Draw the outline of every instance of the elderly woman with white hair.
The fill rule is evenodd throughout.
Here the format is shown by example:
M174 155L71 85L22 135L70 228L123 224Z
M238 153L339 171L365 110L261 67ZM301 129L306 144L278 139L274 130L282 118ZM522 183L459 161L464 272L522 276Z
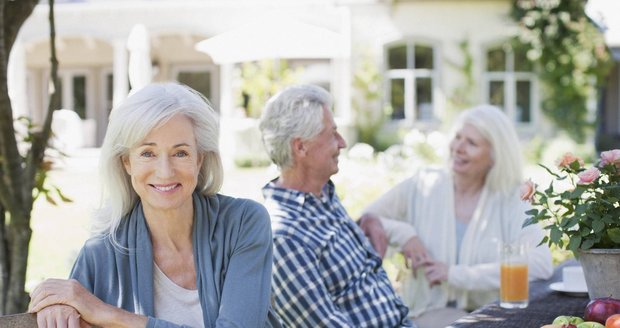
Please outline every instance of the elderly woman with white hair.
M497 299L500 280L500 247L502 243L520 241L529 245L529 279L546 279L552 275L552 263L550 251L546 245L537 246L543 235L542 229L537 224L522 228L529 204L521 200L519 192L522 180L522 159L516 131L506 115L498 108L488 105L483 105L466 110L458 117L450 144L450 155L447 167L423 169L396 186L367 207L359 222L380 254L385 254L388 243L399 247L412 267L413 275L404 278L401 293L419 327L444 327L470 310Z
M176 83L150 84L128 98L111 112L108 128L101 151L100 165L104 198L106 202L96 217L96 235L85 243L73 267L70 280L50 279L37 286L31 294L30 312L36 312L39 327L78 327L87 323L104 327L279 327L279 321L270 308L270 293L272 246L269 216L263 206L253 201L218 195L224 177L218 147L218 117L206 99L190 88Z

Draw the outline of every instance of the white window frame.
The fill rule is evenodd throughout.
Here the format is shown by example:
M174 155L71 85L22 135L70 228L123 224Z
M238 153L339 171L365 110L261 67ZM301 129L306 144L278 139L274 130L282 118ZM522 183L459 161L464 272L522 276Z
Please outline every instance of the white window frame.
M534 71L529 72L517 71L514 70L515 59L512 47L495 43L485 47L482 55L483 61L483 71L482 75L483 79L483 84L481 89L484 102L490 103L490 83L498 81L504 82L504 103L502 107L508 117L521 129L533 129L537 124L539 120L539 107L540 101L538 77ZM530 82L530 121L526 122L518 121L516 117L517 113L516 95L517 81L526 81ZM506 71L488 71L488 51L501 47L505 55L506 67Z
M93 79L94 73L92 69L73 69L58 69L58 76L61 81L63 89L62 90L60 109L67 109L74 110L73 105L73 77L81 75L85 76L86 90L86 102L85 119L96 119L96 109L95 100L96 96L94 78ZM42 84L42 94L44 98L43 104L44 104L43 108L48 108L49 100L48 88L50 71L47 69L43 71Z
M391 85L390 81L394 79L404 79L405 87L404 102L405 100L404 119L394 119L390 117L390 121L402 121L409 126L422 124L424 125L436 123L441 116L439 105L440 88L439 87L441 63L439 54L440 48L437 43L429 40L423 40L413 38L391 43L386 45L384 51L385 73L386 78L385 83L386 97L385 101L387 105L391 105ZM433 69L421 68L389 69L389 50L402 45L407 46L407 54L415 54L415 45L419 45L432 48L433 53ZM433 120L420 121L415 110L415 104L417 103L416 82L417 78L431 78L431 89ZM407 56L407 67L413 67L413 56Z

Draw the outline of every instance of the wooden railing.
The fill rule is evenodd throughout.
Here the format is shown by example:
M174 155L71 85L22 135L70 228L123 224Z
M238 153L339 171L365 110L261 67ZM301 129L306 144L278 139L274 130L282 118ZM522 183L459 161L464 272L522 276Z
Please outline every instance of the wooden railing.
M0 316L0 327L5 328L37 328L36 314L26 313L10 315Z

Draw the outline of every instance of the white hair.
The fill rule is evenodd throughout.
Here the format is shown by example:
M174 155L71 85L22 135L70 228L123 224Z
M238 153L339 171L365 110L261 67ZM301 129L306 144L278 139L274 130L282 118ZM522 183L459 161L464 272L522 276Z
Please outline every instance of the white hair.
M322 88L312 85L297 85L285 89L274 96L268 101L263 111L259 127L262 133L263 143L270 158L280 169L290 168L293 164L291 141L295 138L306 140L313 138L323 130L323 108L331 109L332 102L330 94Z
M132 210L139 198L132 186L130 177L123 166L122 158L128 155L130 149L140 143L152 130L161 126L177 114L182 114L191 120L199 154L204 158L199 173L196 190L205 195L212 195L220 190L223 180L223 170L218 147L219 128L218 117L206 98L196 91L186 86L176 83L161 83L148 85L129 97L121 104L111 111L107 131L101 148L100 163L103 204L96 215L93 229L96 234L109 235L114 245L118 246L115 235L122 219Z
M469 124L478 130L491 145L491 155L494 164L486 176L486 185L493 191L499 191L506 194L513 192L515 188L522 182L522 172L523 162L520 144L514 125L502 110L494 106L485 104L470 108L462 112L458 117L454 126L453 136L464 124Z

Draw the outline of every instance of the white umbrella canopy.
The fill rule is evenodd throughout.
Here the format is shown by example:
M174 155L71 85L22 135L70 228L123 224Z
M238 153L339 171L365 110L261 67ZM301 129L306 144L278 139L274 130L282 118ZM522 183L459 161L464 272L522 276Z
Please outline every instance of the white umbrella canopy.
M348 58L350 52L347 39L342 35L325 28L291 19L279 17L265 17L256 20L197 43L195 47L198 51L204 52L211 56L212 60L219 64L252 61L263 59L290 58Z
M148 31L144 25L140 24L137 24L133 26L127 41L127 48L129 52L128 74L131 87L131 92L138 90L150 83L152 79L152 68L150 54L150 39Z

